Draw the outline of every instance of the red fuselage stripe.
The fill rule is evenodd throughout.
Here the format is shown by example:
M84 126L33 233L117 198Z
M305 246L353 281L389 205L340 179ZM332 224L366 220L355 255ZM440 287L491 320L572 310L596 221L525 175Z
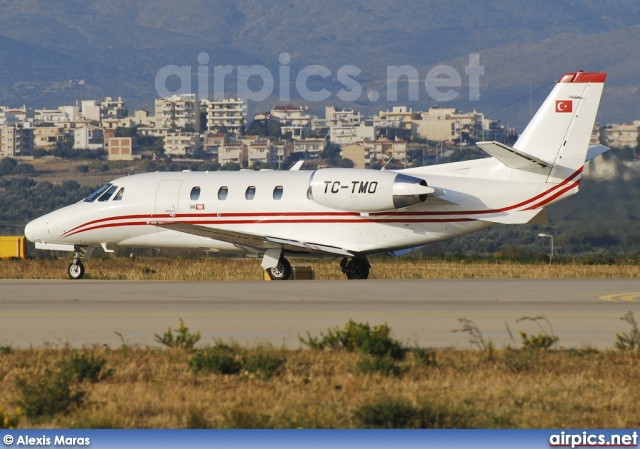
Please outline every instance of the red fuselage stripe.
M111 227L146 225L146 222L125 222L105 224L94 226L99 223L136 219L153 220L174 218L179 219L181 223L196 224L260 224L305 223L399 223L403 222L412 223L445 222L476 221L470 218L446 219L386 219L382 218L376 219L361 217L357 219L348 219L324 218L300 220L228 220L202 221L203 218L258 217L359 217L360 213L354 212L250 212L246 213L178 214L173 217L169 214L147 214L116 216L93 220L75 227L61 235L62 239L86 231ZM391 216L433 216L480 215L505 212L520 208L543 198L556 190L562 189L551 196L523 210L532 210L543 206L579 184L579 180L565 188L561 188L583 172L583 166L560 183L533 197L517 204L496 209L460 211L389 212L381 212L371 213L370 217ZM183 218L198 218L198 221L184 221Z

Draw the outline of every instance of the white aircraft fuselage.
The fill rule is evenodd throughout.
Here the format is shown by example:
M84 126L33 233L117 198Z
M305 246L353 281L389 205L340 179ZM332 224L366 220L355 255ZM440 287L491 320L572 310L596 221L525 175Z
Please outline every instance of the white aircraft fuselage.
M605 151L607 147L589 147L589 140L606 74L577 72L563 76L513 148L497 142L479 142L480 146L493 156L489 158L393 171L343 169L220 172L159 172L133 175L114 180L85 200L50 213L29 223L24 233L38 248L76 251L75 266L87 249L100 246L107 252L116 246L188 249L263 256L263 267L288 277L286 257L344 257L342 267L349 278L366 278L369 266L365 255L415 248L483 229L499 223L542 223L546 218L543 207L578 192L584 162Z

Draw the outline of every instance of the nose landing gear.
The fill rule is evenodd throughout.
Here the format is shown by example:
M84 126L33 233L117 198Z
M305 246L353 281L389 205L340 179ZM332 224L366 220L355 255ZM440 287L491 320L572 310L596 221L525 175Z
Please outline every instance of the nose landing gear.
M74 248L75 254L73 262L69 265L68 269L68 273L71 279L75 280L80 279L84 276L85 270L84 266L80 260L86 258L88 259L93 251L93 247L76 245Z

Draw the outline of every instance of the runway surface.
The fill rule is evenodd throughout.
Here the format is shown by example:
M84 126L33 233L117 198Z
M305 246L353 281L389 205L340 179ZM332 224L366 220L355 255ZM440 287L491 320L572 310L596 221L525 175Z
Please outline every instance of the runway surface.
M545 321L538 321L547 332L555 332L562 347L582 347L588 345L603 349L613 347L616 333L629 331L630 326L619 319L629 310L640 320L640 279L498 279L493 280L404 280L252 282L175 282L0 280L0 345L25 348L69 344L74 347L96 344L118 347L121 343L157 346L153 334L163 334L169 327L176 328L181 317L189 328L202 334L201 344L211 344L218 340L234 340L243 344L264 342L296 348L300 346L299 336L316 335L330 327L343 326L349 319L372 324L389 323L395 337L407 343L430 347L471 347L468 333L453 331L462 327L459 318L475 322L486 340L491 339L498 347L509 344L520 347L519 331L537 334L541 329L532 321L516 321L524 317L546 316L553 329Z

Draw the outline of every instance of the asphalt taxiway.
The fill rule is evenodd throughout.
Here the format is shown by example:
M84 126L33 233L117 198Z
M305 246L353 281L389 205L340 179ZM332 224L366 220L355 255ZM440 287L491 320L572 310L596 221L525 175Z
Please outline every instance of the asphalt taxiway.
M15 347L41 347L49 344L79 347L97 344L117 347L121 344L158 346L153 335L164 333L169 327L176 328L181 318L192 331L201 331L202 344L233 340L243 344L264 342L296 348L300 346L299 336L316 335L330 327L343 326L349 319L372 324L388 323L396 338L408 343L429 347L471 347L468 333L454 331L463 328L460 319L473 320L486 340L491 339L498 347L509 344L520 347L519 330L535 335L543 329L558 336L561 347L613 348L616 333L629 331L630 326L619 318L631 310L640 321L640 279L495 279L491 280L396 280L251 282L186 282L62 280L0 280L0 344ZM543 315L546 319L530 320Z

